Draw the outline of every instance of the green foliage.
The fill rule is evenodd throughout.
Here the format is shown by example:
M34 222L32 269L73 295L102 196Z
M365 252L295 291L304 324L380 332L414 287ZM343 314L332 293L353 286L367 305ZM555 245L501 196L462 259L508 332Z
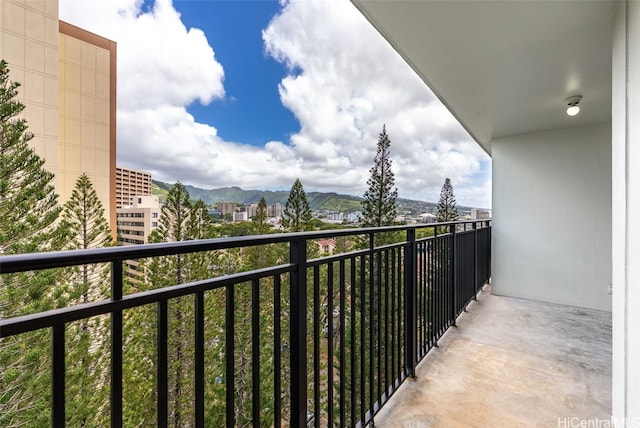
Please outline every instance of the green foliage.
M377 146L377 151L374 161L374 165L370 170L371 176L367 182L368 188L365 192L362 203L363 211L363 225L377 227L389 225L393 224L397 213L397 190L395 187L395 181L394 174L391 168L392 163L390 157L390 141L386 133L386 128L384 125L382 131L379 136Z
M63 228L55 226L61 209L53 185L54 175L43 167L45 163L27 143L34 137L27 130L27 121L20 116L25 107L16 99L19 83L9 81L9 72L6 62L2 60L0 64L0 254L12 254L56 250L60 249L67 235ZM49 424L49 381L49 332L45 330L2 339L0 350L0 427L22 426L45 426ZM60 269L43 271L0 275L0 319L51 309L60 304L60 293L51 285L58 284L62 276Z
M456 201L450 179L446 178L442 187L438 204L437 217L438 222L458 221L458 210L456 205Z
M296 179L292 187L287 201L285 207L282 218L282 225L287 231L296 232L309 230L310 221L312 220L311 212L307 198L304 189L300 180Z
M108 317L94 317L69 324L67 328L67 353L66 357L67 377L67 424L71 426L103 426L108 424L109 410L107 404L109 395L108 388ZM82 174L78 179L70 198L65 204L63 210L63 225L70 234L65 249L84 249L105 247L112 244L109 225L104 215L104 210L96 192L87 174ZM67 305L86 303L107 298L109 293L109 265L92 264L79 266L69 270L66 276L66 293ZM101 406L96 403L106 403Z
M267 206L266 201L263 196L259 201L256 213L252 220L255 225L255 230L257 234L265 234L270 226L266 223L267 219Z

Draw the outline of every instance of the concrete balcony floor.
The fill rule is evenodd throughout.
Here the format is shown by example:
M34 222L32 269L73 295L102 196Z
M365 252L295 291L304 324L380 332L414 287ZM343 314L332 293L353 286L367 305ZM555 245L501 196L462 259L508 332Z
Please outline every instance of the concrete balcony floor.
M493 295L488 285L457 321L457 326L450 329L417 368L417 378L407 380L375 417L376 427L560 427L609 425L577 425L591 421L609 420L611 412L611 313Z

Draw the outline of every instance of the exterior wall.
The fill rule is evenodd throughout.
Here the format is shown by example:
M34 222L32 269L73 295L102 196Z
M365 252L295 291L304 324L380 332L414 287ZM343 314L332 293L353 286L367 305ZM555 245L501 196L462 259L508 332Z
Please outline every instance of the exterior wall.
M611 177L610 124L603 124L515 136L492 141L493 182L492 291L497 294L609 311L611 307L609 288L611 281L611 210Z
M116 208L122 208L123 206L132 204L131 198L138 195L151 195L152 179L151 174L147 172L118 167L116 169Z
M109 216L112 231L115 231L115 167L116 145L115 113L116 103L115 91L116 79L116 43L66 23L60 21L59 28L59 154L59 193L63 202L69 198L79 176L83 173L87 174L92 181L104 207Z
M613 48L612 77L612 219L613 315L613 374L612 383L613 419L617 427L640 426L640 329L640 313L637 308L640 303L640 223L640 168L640 96L640 1L629 1L620 4L616 11Z
M30 131L35 137L29 142L38 155L45 159L45 167L56 175L55 184L59 190L58 123L58 63L59 59L58 34L58 1L8 0L0 0L0 57L8 62L11 80L21 83L18 98L26 107L23 113Z
M0 57L8 62L12 80L21 83L18 98L26 107L23 114L34 137L29 143L45 161L45 167L55 174L54 184L62 205L68 200L78 177L84 172L90 177L101 200L115 238L115 172L116 138L115 118L116 106L116 70L115 43L58 20L58 0L0 0Z

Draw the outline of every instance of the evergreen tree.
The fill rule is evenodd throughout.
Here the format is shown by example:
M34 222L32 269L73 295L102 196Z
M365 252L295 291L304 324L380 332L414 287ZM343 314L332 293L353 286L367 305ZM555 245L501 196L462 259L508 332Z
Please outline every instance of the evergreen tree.
M193 340L192 335L188 334L189 328L194 325L193 316L193 300L191 296L175 298L169 302L170 331L169 340L170 357L169 386L169 402L170 422L175 428L191 424L188 416L193 388ZM188 191L182 183L178 182L169 189L165 203L162 208L157 233L160 242L169 242L182 241L191 239L190 231L194 229L191 217L192 208ZM190 280L189 263L189 255L182 254L153 260L160 263L153 268L152 284L158 284L164 282L163 286L167 286L185 283Z
M267 232L268 226L266 222L267 220L267 206L265 198L261 197L260 201L259 201L255 216L253 217L253 221L255 225L256 233L259 234L263 234Z
M456 204L456 201L450 179L446 178L442 187L438 204L437 219L438 222L458 221L458 212Z
M206 239L212 237L212 222L207 208L203 200L199 199L193 204L189 218L189 231L190 239Z
M289 197L286 203L282 218L282 226L290 232L298 232L308 230L310 222L312 218L311 212L307 198L300 179L296 179L290 191Z
M26 106L16 100L18 83L9 81L9 71L6 63L3 59L0 63L0 254L14 254L58 250L66 235L63 228L55 226L60 210L53 184L54 175L43 167L45 163L28 144L33 135L27 131L27 121L20 116ZM47 329L3 339L0 349L0 427L24 426L49 426L50 388L49 333ZM7 318L51 309L59 303L60 291L54 286L60 282L60 270L46 270L17 274L0 274L0 318Z
M108 401L108 342L108 326L107 317L96 317L72 323L67 327L67 423L72 426L103 426L108 424L109 410L105 403ZM63 221L70 234L66 249L84 249L104 247L112 244L110 228L104 214L104 210L97 194L87 174L82 174L78 179L71 196L64 206ZM107 298L109 293L109 265L92 264L74 267L67 276L67 293L68 304L78 304Z
M393 224L397 213L396 201L397 197L394 174L391 168L392 163L390 157L390 140L386 132L386 128L383 124L382 132L379 135L377 146L377 151L374 161L374 165L370 170L371 176L367 182L368 188L365 193L362 203L363 209L363 222L364 226L370 226L379 227Z

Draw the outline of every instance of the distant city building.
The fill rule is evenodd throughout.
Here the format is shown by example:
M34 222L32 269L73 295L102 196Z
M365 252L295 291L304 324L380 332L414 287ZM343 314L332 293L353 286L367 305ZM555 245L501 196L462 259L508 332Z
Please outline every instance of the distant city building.
M475 220L490 219L491 217L491 210L487 209L472 208L471 211L471 219Z
M128 205L132 205L132 198L135 196L147 196L151 194L152 177L150 173L126 168L116 167L116 208L118 209Z
M116 145L116 43L93 33L59 20L58 1L2 1L0 8L0 57L8 62L11 80L20 83L17 99L26 106L21 116L26 119L34 138L28 143L45 162L45 168L55 175L54 184L61 205L69 200L78 178L84 173L89 177L103 206L114 237L116 229L115 187Z
M232 213L236 212L237 207L237 203L223 202L218 202L217 205L217 210L223 215L230 214L234 214Z
M431 223L436 222L437 216L431 213L423 213L422 215L421 213L418 217L422 223Z
M132 197L132 203L116 210L117 224L117 240L122 245L127 245L144 244L148 242L148 238L152 231L158 228L161 210L158 197L150 195L136 195ZM127 270L125 274L135 282L143 281L143 273L139 271L138 261L134 260L125 261Z
M278 217L282 217L283 212L283 208L281 204L280 203L276 203L276 204L269 205L267 208L267 216L276 218Z
M248 219L250 219L256 215L258 204L247 204L249 205L245 205L245 210L247 214Z
M248 216L246 211L242 211L244 212L234 212L233 215L233 221L238 222L248 221Z

